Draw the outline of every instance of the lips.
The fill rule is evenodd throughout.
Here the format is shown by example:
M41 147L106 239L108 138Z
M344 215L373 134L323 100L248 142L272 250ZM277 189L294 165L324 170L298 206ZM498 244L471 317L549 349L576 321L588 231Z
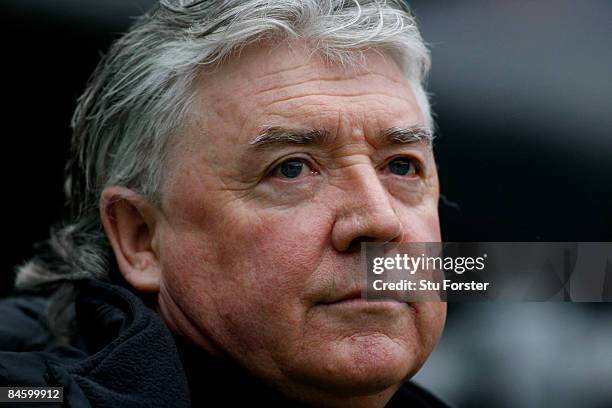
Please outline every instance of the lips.
M327 302L322 302L322 304L327 305L358 302L365 302L373 305L383 303L396 303L405 304L413 308L416 306L414 301L408 301L406 294L400 291L381 291L374 293L370 292L366 296L362 296L362 291L357 291L355 292L350 292L343 296L339 297L335 300Z
M370 292L365 296L361 295L365 292L360 289L355 289L333 297L331 299L320 302L321 304L330 305L346 302L357 302L355 301L371 302L392 301L402 303L412 303L410 302L405 302L404 295L401 291L379 291L375 293Z
M362 290L357 288L349 291L341 295L332 297L332 299L328 301L320 302L326 304L333 304L350 301L361 300L366 300L362 298Z

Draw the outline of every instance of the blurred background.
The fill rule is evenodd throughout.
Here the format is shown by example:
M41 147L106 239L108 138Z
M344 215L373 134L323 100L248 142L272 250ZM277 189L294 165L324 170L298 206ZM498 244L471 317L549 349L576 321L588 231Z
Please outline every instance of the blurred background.
M603 0L487 1L483 0L443 1L419 0L410 2L434 57L430 86L439 129L436 147L443 198L440 209L444 241L612 241L612 2ZM7 244L0 274L0 296L10 294L14 267L34 254L32 244L47 237L49 228L63 213L62 177L69 146L69 121L77 99L103 51L153 2L149 0L2 0L0 7L0 28L3 41L2 57L4 145L1 174L5 174L4 228ZM612 407L612 305L567 303L483 304L450 304L446 331L438 347L415 380L457 407Z

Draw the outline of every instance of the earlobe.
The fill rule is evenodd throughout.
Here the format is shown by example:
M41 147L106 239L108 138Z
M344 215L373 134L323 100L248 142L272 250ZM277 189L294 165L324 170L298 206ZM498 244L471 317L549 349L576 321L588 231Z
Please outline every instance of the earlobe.
M111 186L103 190L100 200L100 216L107 236L111 244L120 271L127 282L140 292L154 293L159 291L161 276L161 266L155 242L159 218L157 210L140 195L126 188L117 186Z

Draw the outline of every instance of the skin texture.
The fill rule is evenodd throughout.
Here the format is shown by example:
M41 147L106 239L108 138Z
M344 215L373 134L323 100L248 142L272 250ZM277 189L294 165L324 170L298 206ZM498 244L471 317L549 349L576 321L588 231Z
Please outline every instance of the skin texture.
M344 68L329 62L300 43L283 43L273 46L251 45L219 68L200 77L192 115L173 151L174 171L161 209L152 207L124 188L112 186L104 191L101 202L102 218L124 276L139 290L159 293L159 312L170 328L215 354L232 359L293 398L313 404L331 406L383 406L402 383L421 367L441 334L447 308L443 302L420 303L341 301L360 289L360 241L441 241L437 209L439 190L434 157L426 142L388 145L381 137L384 128L422 126L426 123L411 90L394 61L375 51L365 51L365 64ZM323 144L286 145L257 149L250 143L265 127L324 129L330 134ZM289 158L299 158L306 165L298 178L286 179L277 166ZM401 156L415 162L415 174L398 175L389 171L388 161Z

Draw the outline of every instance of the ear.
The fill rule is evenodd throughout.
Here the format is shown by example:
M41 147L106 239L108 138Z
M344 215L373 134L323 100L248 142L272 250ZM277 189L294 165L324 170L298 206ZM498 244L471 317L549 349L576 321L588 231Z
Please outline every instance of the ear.
M119 269L126 280L136 289L141 292L154 293L159 291L161 276L161 268L157 243L156 227L159 225L160 217L159 211L138 194L126 188L117 186L111 186L103 190L100 201L100 216L107 236L113 249Z

